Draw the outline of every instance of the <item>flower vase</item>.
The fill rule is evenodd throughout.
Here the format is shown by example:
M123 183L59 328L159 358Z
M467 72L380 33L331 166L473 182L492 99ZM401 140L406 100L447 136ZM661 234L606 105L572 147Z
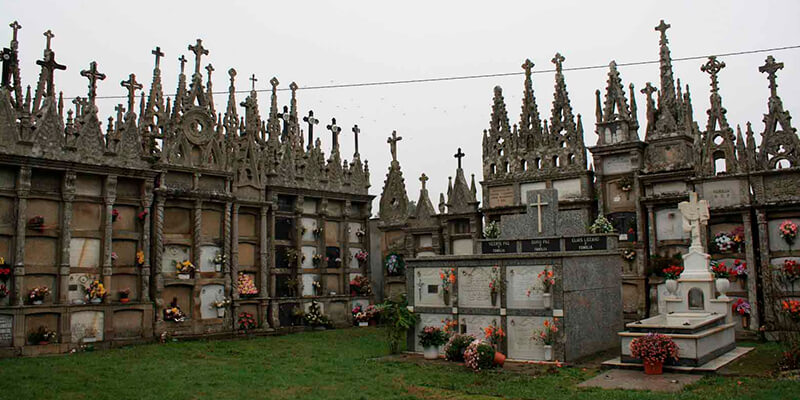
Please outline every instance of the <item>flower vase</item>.
M497 301L498 293L495 291L491 291L491 304L493 307L497 305Z
M677 297L678 281L674 279L668 279L665 281L665 285L669 295L669 297L673 298Z
M225 314L225 309L224 307L221 307L217 308L217 314L218 318L223 318Z
M94 304L98 304L102 303L102 299L100 298L92 298L91 300L90 298L90 303Z
M542 296L543 304L543 308L548 309L552 308L552 294L548 293L544 293Z
M423 349L424 358L429 360L433 360L438 359L439 353L439 351L438 346L424 346Z
M650 375L661 375L663 372L663 362L652 362L645 360L644 363L644 370L645 374Z
M498 351L496 351L494 355L494 364L499 366L501 367L503 366L506 359L506 356L502 353Z
M545 345L543 346L544 354L544 360L547 361L551 361L552 359L552 345Z
M717 278L715 282L717 291L720 293L719 299L723 300L728 298L726 295L730 287L730 281L726 278Z
M221 272L222 266L221 264L215 264L215 272Z
M39 305L43 304L43 301L41 300L33 300L32 303L34 305Z
M450 304L450 294L449 290L444 290L443 293L443 301L445 306L449 306Z

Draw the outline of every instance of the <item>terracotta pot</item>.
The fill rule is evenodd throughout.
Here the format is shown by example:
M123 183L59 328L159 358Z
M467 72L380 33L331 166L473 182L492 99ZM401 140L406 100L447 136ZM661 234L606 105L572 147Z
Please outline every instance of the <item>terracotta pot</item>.
M496 351L494 355L494 364L499 366L501 367L503 366L506 359L506 356L502 353Z
M121 298L120 301L120 303L127 304L125 303L129 303L130 299L128 298Z
M433 360L438 359L439 354L439 350L437 346L424 346L423 349L424 358L426 359Z
M661 362L650 362L646 360L644 362L644 370L645 374L650 375L661 375L663 372L663 363Z

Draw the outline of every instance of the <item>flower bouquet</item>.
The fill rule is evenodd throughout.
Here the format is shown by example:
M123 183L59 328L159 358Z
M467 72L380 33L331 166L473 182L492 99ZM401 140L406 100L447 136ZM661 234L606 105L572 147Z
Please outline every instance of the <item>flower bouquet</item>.
M632 182L630 178L629 177L625 177L620 180L619 180L617 184L620 191L627 193L631 191L632 189Z
M317 328L326 328L334 326L332 322L329 318L322 314L320 305L316 300L312 300L311 304L309 306L309 311L304 314L304 318L307 325Z
M163 314L164 321L176 322L177 323L182 322L186 320L186 315L182 311L178 305L177 298L173 298L170 304L170 306L164 309Z
M731 251L734 247L735 243L733 239L729 233L725 232L720 232L715 235L714 244L719 252L727 252Z
M144 221L145 217L149 214L149 211L146 209L144 209L137 214L137 218L141 221Z
M732 311L738 314L742 317L742 325L744 329L749 329L749 323L751 311L751 307L750 303L740 297L732 306Z
M350 288L351 296L368 296L372 294L369 278L359 275L352 279L349 284Z
M635 260L637 254L635 250L631 249L626 249L622 250L621 255L624 260L628 262L631 262Z
M318 238L319 237L323 234L324 230L323 227L316 227L312 230L312 234L316 237Z
M490 344L496 348L498 348L502 342L503 339L506 335L502 328L498 326L493 323L489 326L484 329L485 338Z
M480 340L476 339L469 344L465 350L463 355L466 366L476 372L487 369L490 369L494 367L495 350L491 345Z
M312 257L312 263L313 265L318 267L325 258L322 254L314 254Z
M222 299L218 299L212 302L211 307L212 308L216 309L218 318L223 318L224 316L226 307L230 305L232 303L231 299L223 297Z
M438 359L438 348L448 342L448 338L447 335L441 328L432 326L425 326L418 335L419 339L419 344L423 347L424 353L424 357L427 359Z
M680 276L684 270L684 267L680 265L671 265L668 267L663 269L662 272L666 280L677 280Z
M671 359L678 362L678 347L670 337L661 334L651 333L647 335L633 339L630 344L631 357L642 359L645 367L645 374L661 374L663 365L667 361Z
M13 273L13 270L10 264L6 263L4 258L0 256L0 281L5 282L9 280Z
M496 221L492 221L488 223L487 224L484 230L484 234L485 238L490 239L495 239L499 237L501 232L500 231L500 227L498 222Z
M38 232L43 233L46 228L45 221L44 217L40 215L36 215L27 221L27 228Z
M37 305L42 304L45 298L50 292L49 288L45 286L35 287L29 292L28 298L31 304Z
M144 266L145 260L144 252L142 250L138 250L135 255L136 263L137 266L140 267Z
M320 281L316 280L312 282L312 291L314 296L320 296L322 292L322 286Z
M544 347L544 357L545 361L552 361L552 347L556 340L556 335L559 330L555 319L551 320L548 319L543 322L543 329L535 332L532 338L542 343Z
M791 299L789 300L782 300L782 311L788 315L794 322L800 321L800 301Z
M56 331L48 330L45 326L40 326L36 331L32 332L28 335L28 339L30 343L38 345L45 345L51 342L55 342L57 335Z
M237 320L238 329L245 332L249 330L255 329L257 325L253 314L246 312L239 312Z
M195 272L196 268L189 260L185 260L180 262L176 261L176 269L179 279L190 279L191 275Z
M449 269L440 270L440 277L442 284L442 290L443 300L446 306L450 304L450 291L453 285L456 281L456 275L454 267Z
M785 259L781 271L784 277L791 283L800 278L800 263L792 259Z
M227 257L223 252L219 251L214 255L216 256L212 259L212 263L215 265L215 269L216 273L221 271L223 266L227 263Z
M463 362L464 360L464 352L470 344L477 339L471 335L453 334L443 349L446 359L450 361Z
M601 233L610 233L614 232L614 228L610 221L603 215L599 214L596 219L593 223L589 228L590 233L596 234Z
M779 228L779 232L782 239L789 245L793 245L796 239L798 231L798 227L796 223L795 223L790 220L785 220L780 224Z
M455 334L457 331L458 325L458 321L456 320L452 320L448 318L441 321L443 325L443 331L449 335Z
M244 298L257 296L258 290L255 285L254 280L252 275L247 274L240 272L237 279L237 289L239 296Z
M367 326L370 319L369 315L361 304L357 304L351 311L352 316L355 323L360 326Z
M396 253L390 253L386 258L384 263L388 276L402 276L405 272L405 264L402 256Z
M107 291L102 283L98 280L93 280L86 289L86 296L90 303L97 304L101 303L107 294Z
M730 269L727 268L724 262L711 261L711 270L714 275L715 279L727 279L730 275Z
M115 208L116 209L112 209L112 214L111 212L112 219L112 223L118 221L116 220L121 220L119 211Z
M358 261L359 265L364 265L366 262L368 258L369 253L365 251L361 250L359 250L356 254L355 252L354 258Z

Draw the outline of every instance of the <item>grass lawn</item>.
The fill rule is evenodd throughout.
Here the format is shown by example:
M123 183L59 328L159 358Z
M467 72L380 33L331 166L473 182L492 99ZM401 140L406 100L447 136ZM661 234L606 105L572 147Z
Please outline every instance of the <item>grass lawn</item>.
M598 369L591 367L538 368L535 374L520 374L500 371L475 374L456 364L437 365L394 361L383 358L387 350L380 328L360 328L226 341L200 341L145 345L119 349L49 357L8 359L0 360L0 400L41 399L369 399L482 399L505 398L534 399L781 399L800 398L800 383L772 379L768 372L774 365L777 349L774 344L762 345L724 372L731 376L707 376L678 395L633 391L578 390L575 385L597 374Z

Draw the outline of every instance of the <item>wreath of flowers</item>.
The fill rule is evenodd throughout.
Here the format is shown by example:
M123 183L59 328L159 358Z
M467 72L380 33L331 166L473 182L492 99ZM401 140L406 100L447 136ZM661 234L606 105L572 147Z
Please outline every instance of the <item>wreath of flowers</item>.
M788 243L786 244L792 245L796 239L798 231L798 225L790 220L785 220L780 224L779 228L779 232L782 239Z
M617 184L620 191L627 193L631 191L632 189L632 182L630 178L626 177L625 177L620 180L619 180Z
M393 252L388 254L385 260L384 264L388 275L393 276L399 276L405 274L405 263L403 259L402 255Z
M599 214L596 219L593 223L589 228L590 233L596 234L599 233L610 233L614 232L614 228L612 224L603 214Z
M484 235L487 239L491 239L498 238L500 235L500 227L498 222L496 221L492 221L488 223L487 224L484 230Z

